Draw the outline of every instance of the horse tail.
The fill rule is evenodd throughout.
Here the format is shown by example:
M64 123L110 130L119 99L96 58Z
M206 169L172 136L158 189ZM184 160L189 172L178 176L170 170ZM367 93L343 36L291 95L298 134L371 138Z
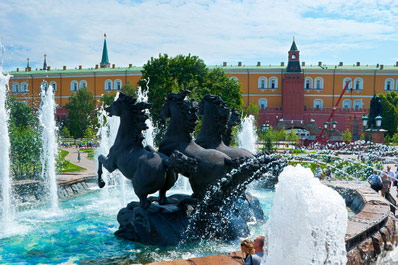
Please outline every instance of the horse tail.
M185 175L188 173L186 172L192 173L196 172L198 167L198 160L196 159L185 155L179 151L176 150L170 155L169 160L169 167L170 167L176 172Z

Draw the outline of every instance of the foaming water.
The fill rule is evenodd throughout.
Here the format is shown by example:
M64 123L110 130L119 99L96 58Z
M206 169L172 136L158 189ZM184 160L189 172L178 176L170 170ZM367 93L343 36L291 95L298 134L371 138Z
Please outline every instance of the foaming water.
M257 135L256 130L255 119L253 115L248 115L250 116L245 117L242 122L242 127L238 134L238 143L239 147L248 150L253 153L257 153L256 142L257 144Z
M279 182L276 186L275 198L271 209L266 231L268 242L268 256L265 264L269 265L274 264L293 264L297 265L320 264L346 264L347 261L346 254L344 237L346 233L347 221L347 212L344 199L334 190L322 184L319 180L315 178L310 170L299 165L295 167L291 166L286 167L279 177Z
M2 205L1 209L2 213L2 225L1 223L2 231L0 232L4 233L8 231L14 226L14 220L13 216L14 208L12 204L12 198L10 174L10 160L9 156L10 150L10 143L8 127L9 116L9 112L6 107L7 90L7 86L10 76L8 75L3 75L2 71L3 69L0 63L0 173L1 183ZM0 43L0 48L2 47Z
M149 145L153 147L154 145L154 135L155 137L154 127L150 114L149 109L146 109L145 112L148 116L148 118L145 122L148 128L145 130L144 135L144 140L143 142L144 146ZM148 89L145 91L140 88L142 87L138 87L137 96L137 102L148 102Z
M58 153L57 134L57 128L55 118L56 105L52 86L51 85L47 88L41 85L41 106L39 112L39 118L40 124L42 128L42 152L41 156L42 172L42 177L48 184L49 199L52 211L58 211L59 207L58 206L57 181L56 180L56 157Z

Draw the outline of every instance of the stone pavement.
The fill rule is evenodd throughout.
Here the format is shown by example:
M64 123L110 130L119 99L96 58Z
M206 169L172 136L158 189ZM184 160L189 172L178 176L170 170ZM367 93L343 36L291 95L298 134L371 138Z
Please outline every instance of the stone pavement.
M88 159L88 154L82 151L80 152L81 162L78 161L78 148L74 147L62 147L61 149L65 150L69 152L65 159L78 166L85 168L86 169L78 172L74 172L62 173L57 174L57 180L58 184L62 184L81 181L83 179L92 178L97 176L96 169L96 161Z

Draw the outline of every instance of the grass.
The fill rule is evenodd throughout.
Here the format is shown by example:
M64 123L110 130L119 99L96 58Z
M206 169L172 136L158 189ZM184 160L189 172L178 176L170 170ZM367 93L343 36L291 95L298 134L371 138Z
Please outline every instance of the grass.
M94 160L95 151L91 149L81 149L81 151L87 153L88 155L88 159L93 160Z
M59 173L76 172L84 170L87 170L84 168L73 164L64 158L68 155L69 152L65 150L60 150L58 157L57 164L57 172Z

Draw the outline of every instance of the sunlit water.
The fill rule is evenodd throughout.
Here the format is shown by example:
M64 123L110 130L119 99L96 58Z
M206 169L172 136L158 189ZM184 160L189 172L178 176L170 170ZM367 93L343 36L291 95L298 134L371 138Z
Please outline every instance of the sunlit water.
M164 260L183 259L214 254L227 253L239 249L239 240L230 243L214 242L203 242L176 247L164 248L151 247L116 238L113 233L119 228L116 218L118 212L123 206L117 196L119 192L117 189L110 189L110 199L106 200L102 199L99 190L71 199L60 202L61 213L54 214L46 210L35 210L20 212L16 216L28 229L20 232L21 234L0 239L0 264L34 264L43 263L47 264L72 263L81 263L87 260L97 259L97 264L104 264L103 258L120 257L129 256L133 263L143 263ZM274 192L262 192L258 193L265 214L269 212ZM252 230L254 236L261 228L253 225ZM168 195L174 193L169 191ZM129 196L130 200L135 198Z
M57 192L56 169L56 158L58 153L57 132L57 128L55 119L56 105L52 85L47 88L42 85L41 88L41 104L39 112L39 117L40 125L42 129L42 136L41 134L42 144L41 162L42 168L42 179L46 180L48 188L49 199L52 211L58 211L58 196Z
M241 126L241 129L238 134L238 143L239 147L248 150L253 153L257 153L256 142L257 144L257 135L256 130L255 119L253 115L249 115L243 119Z

